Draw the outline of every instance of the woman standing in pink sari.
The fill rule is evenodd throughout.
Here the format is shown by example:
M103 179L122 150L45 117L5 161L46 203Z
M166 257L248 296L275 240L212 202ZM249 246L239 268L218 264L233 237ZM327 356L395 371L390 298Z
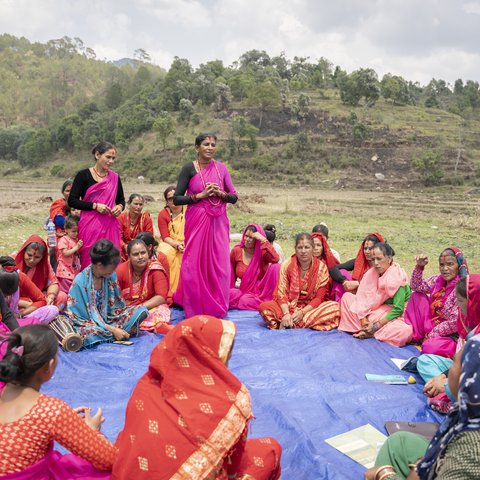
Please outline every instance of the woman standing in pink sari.
M111 143L103 141L93 147L92 152L95 159L95 166L78 172L73 182L72 189L68 201L69 207L81 210L78 237L84 242L80 253L81 268L83 269L91 263L89 252L91 247L100 239L108 239L114 244L116 248L120 249L120 227L117 218L122 212L125 206L125 199L122 185L119 175L111 169L115 161L116 150Z
M179 285L173 298L175 303L183 306L186 318L199 314L207 314L221 318L226 315L228 309L231 274L229 251L229 223L226 211L226 203L236 203L237 195L227 167L214 159L216 148L216 136L211 134L200 134L195 141L195 148L198 154L197 160L184 166L178 179L174 197L174 205L189 205L185 214L185 248L183 256Z

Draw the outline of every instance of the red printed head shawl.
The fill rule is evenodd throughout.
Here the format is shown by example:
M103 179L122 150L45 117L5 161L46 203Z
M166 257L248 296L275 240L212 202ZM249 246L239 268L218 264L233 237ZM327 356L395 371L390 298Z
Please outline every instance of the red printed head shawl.
M253 256L242 278L240 290L245 293L254 292L256 284L259 279L262 255L261 248L261 242L256 240L255 243ZM245 229L242 236L242 239L236 246L244 249L245 243L245 236L248 228L253 226L262 236L266 236L262 227L257 224L250 224ZM234 278L235 274L232 268L233 285L235 281Z
M466 276L467 298L468 301L467 306L467 314L465 315L460 310L457 321L457 329L461 338L465 339L471 331L475 330L474 334L478 334L478 327L480 323L480 274L470 274Z
M327 266L328 270L329 270L336 265L340 263L335 257L332 252L328 244L326 237L322 234L318 232L311 233L312 238L317 238L322 242L323 250L322 254L321 259Z
M128 288L122 290L122 294L129 303L129 305L141 305L150 298L148 290L148 278L151 271L158 270L163 271L167 276L167 273L161 263L154 259L150 259L143 272L140 281L140 286L138 290L134 288L133 279L133 268L129 259L127 262L128 268L128 280L129 284Z
M378 242L383 242L385 241L383 236L377 232L372 232L374 233L369 233L363 241L361 245L358 253L355 260L354 267L352 274L352 279L355 280L360 281L365 273L369 270L370 266L365 256L364 251L364 245L367 237L371 236L375 236L378 240Z
M214 478L232 449L241 438L251 416L250 398L245 386L230 372L225 364L235 336L235 325L231 322L204 315L198 315L179 323L152 352L148 371L140 380L134 390L127 407L125 426L115 443L119 449L118 461L113 467L113 479L199 479Z
M25 251L27 250L27 246L32 243L38 243L44 246L44 253L40 262L36 265L34 274L32 278L33 283L42 291L46 289L48 285L49 273L49 269L48 248L46 243L39 235L31 235L24 243L15 257L16 264L19 270L26 274L28 270L28 268L24 261Z

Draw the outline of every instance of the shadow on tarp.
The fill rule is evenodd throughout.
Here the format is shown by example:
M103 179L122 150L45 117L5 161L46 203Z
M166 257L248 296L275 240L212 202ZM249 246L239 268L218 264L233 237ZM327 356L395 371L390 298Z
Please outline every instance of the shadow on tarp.
M420 421L439 421L441 417L430 410L422 393L422 382L412 385L388 385L365 381L365 373L390 374L401 373L391 361L391 357L406 358L419 353L413 346L399 349L372 339L361 341L341 332L316 332L309 330L268 331L257 312L230 311L228 317L237 323L237 335L230 368L250 390L255 418L251 423L249 437L274 436L283 446L282 480L320 479L357 480L363 478L364 468L325 443L325 439L369 423L386 434L383 423L389 420ZM131 346L106 344L76 353L61 352L59 365L54 377L44 388L43 392L63 399L72 406L102 407L106 418L102 430L112 442L123 427L126 404L137 381L147 369L151 351L163 337L158 335L142 333ZM178 323L183 317L183 311L172 309L172 323Z

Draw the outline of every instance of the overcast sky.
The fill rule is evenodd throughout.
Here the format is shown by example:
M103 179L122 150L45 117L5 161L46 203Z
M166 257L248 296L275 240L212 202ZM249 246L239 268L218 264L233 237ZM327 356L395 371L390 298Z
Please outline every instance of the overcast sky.
M480 80L480 1L445 0L0 0L0 31L42 42L63 36L78 37L102 59L114 60L124 57L132 57L135 49L143 48L151 55L153 62L167 69L174 56L186 58L195 66L219 58L228 66L249 49L265 50L271 57L284 52L290 60L295 56L308 56L313 63L322 56L350 72L361 67L373 67L380 76L388 72L425 84L433 77L453 82L456 78Z

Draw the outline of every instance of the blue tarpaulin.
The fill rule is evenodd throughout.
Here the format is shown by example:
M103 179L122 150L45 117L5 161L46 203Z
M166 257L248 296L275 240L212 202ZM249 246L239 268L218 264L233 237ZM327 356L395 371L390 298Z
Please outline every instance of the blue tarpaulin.
M282 480L319 479L358 480L363 478L364 468L325 443L323 440L369 423L386 434L383 423L390 420L415 421L439 421L440 417L427 407L421 381L414 385L390 385L366 381L365 373L386 374L402 374L389 358L406 358L419 353L414 347L396 348L372 339L362 341L340 331L318 332L310 330L293 330L269 331L257 312L230 311L227 318L237 323L237 336L229 368L247 387L251 393L253 410L256 419L251 422L250 437L274 436L283 446L282 465ZM136 382L147 369L150 353L163 337L143 332L139 337L133 338L134 346L106 344L76 353L61 353L59 365L53 379L44 387L43 392L63 399L72 406L102 407L106 420L102 430L112 442L123 427L125 407ZM183 311L172 310L174 324L183 318Z

